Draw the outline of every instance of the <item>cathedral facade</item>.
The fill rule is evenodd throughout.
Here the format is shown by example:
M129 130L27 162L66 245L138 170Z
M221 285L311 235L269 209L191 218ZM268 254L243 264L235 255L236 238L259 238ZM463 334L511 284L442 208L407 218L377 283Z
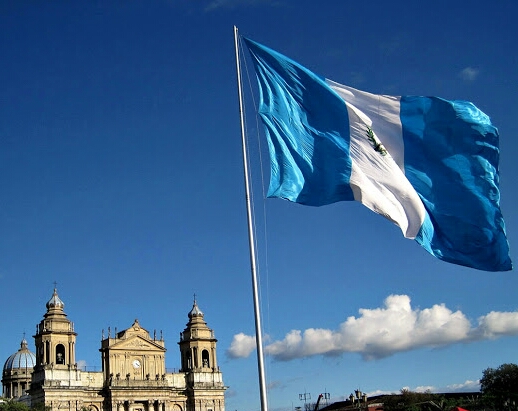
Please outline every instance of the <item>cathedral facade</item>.
M64 304L54 288L54 293L46 305L47 310L41 322L37 325L34 337L36 349L35 364L31 370L30 381L20 379L19 369L13 368L14 359L23 349L28 351L26 341L22 340L22 348L10 357L4 366L2 377L3 393L6 398L24 397L32 405L43 404L52 411L225 411L224 393L226 389L217 363L215 334L206 324L204 317L195 300L185 329L180 334L179 344L181 359L180 372L168 373L165 367L165 342L161 336L152 335L135 320L132 326L125 330L102 336L101 349L102 371L83 371L77 367L75 349L77 334L72 323L64 312Z

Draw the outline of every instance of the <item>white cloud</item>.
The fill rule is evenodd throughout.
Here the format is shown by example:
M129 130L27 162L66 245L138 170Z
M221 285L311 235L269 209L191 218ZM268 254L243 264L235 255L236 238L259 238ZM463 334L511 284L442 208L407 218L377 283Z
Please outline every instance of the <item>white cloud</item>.
M459 77L465 81L469 81L470 82L475 80L478 76L480 72L480 70L472 67L467 67L460 71L459 76Z
M476 392L480 390L480 381L478 380L476 381L468 380L463 383L457 384L453 384L449 385L444 389L440 392Z
M370 397L382 395L390 395L399 393L399 391L397 392L393 391L381 390L376 390L365 393Z
M479 318L478 320L479 324L475 334L481 334L482 338L496 338L500 336L510 335L514 335L518 334L518 312L497 312L493 311L488 314Z
M479 318L477 327L473 327L467 317L460 311L452 311L443 304L436 304L427 309L412 308L409 295L391 295L386 298L382 307L373 309L360 308L358 317L351 316L338 326L336 330L313 328L304 330L290 330L282 340L275 341L265 347L265 353L278 360L285 361L318 355L335 356L344 353L358 353L366 359L376 359L386 357L396 353L425 347L432 348L509 335L518 335L518 312L492 312ZM228 353L231 358L247 357L255 348L255 338L241 333L234 337Z
M249 356L254 350L256 346L255 336L248 336L243 333L239 333L233 337L230 348L227 351L227 355L231 358L245 358Z
M418 386L413 390L410 391L414 391L420 393L434 392L435 388L434 386Z

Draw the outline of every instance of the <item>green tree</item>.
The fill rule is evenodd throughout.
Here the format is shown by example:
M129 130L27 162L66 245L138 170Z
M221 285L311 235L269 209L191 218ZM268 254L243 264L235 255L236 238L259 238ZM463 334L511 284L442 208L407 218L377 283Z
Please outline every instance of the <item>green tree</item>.
M45 406L43 402L37 402L39 403L32 404L30 411L50 411L51 409L51 407L49 406Z
M437 411L441 409L439 403L441 399L439 395L431 393L430 391L422 392L416 392L406 389L402 389L399 395L388 396L384 401L384 408L388 411Z
M510 363L500 365L497 369L489 368L483 371L483 376L480 381L481 387L481 391L487 403L490 404L499 409L518 409L518 365Z
M0 411L29 411L29 407L25 404L11 400L7 400L9 401L1 402L0 405Z

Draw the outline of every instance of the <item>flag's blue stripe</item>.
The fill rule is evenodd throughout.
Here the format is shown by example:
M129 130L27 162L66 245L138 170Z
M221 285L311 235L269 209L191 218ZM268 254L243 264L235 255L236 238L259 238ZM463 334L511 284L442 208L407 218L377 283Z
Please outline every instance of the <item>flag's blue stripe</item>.
M449 101L434 97L401 97L401 119L405 152L404 156L405 174L422 199L428 215L416 240L428 251L439 258L450 262L490 271L511 269L504 224L499 205L500 196L499 191L498 160L499 154L497 129L492 125L488 117L471 103L463 101Z
M427 213L416 239L428 252L445 261L488 271L512 270L504 223L499 206L498 145L498 133L487 116L469 102L449 101L434 97L401 97L400 106L401 136L403 143L392 145L391 149L400 166L404 164L404 174L421 199ZM350 183L352 167L350 127L354 138L357 124L350 122L346 104L339 95L321 78L292 60L264 46L246 39L256 70L261 92L260 113L266 128L271 160L271 178L268 196L284 198L302 204L317 206L354 198ZM377 113L372 113L368 101L360 98L356 109L372 115L373 129L384 130L379 136L381 141L399 137L392 134L394 119L390 116L384 117L379 105ZM380 122L389 122L390 128L383 127ZM354 163L360 166L364 172L366 164Z
M323 79L290 59L264 46L245 38L250 51L253 55L261 91L261 100L259 112L265 125L272 162L270 185L268 193L268 197L278 197L306 205L318 206L346 200L355 200L349 184L351 169L351 159L349 153L349 122L347 109L342 99L327 85Z

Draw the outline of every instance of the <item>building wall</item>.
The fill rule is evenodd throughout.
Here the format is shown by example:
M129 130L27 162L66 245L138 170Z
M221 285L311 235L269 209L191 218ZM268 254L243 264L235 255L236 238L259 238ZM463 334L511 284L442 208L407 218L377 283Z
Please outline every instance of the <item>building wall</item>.
M179 355L183 352L206 352L205 358L199 357L199 363L208 357L210 366L200 366L169 374L165 370L165 343L162 338L150 337L148 331L141 327L137 320L127 329L102 339L100 352L103 372L88 372L79 370L75 361L76 334L72 322L65 317L64 306L55 289L52 298L47 304L47 312L37 328L35 339L38 362L32 373L29 392L31 405L43 404L52 411L81 411L86 408L92 411L225 411L224 393L226 389L216 359L216 340L213 331L209 329L203 319L203 315L195 302L189 316L190 320L183 334ZM61 363L55 361L64 346L65 360Z

